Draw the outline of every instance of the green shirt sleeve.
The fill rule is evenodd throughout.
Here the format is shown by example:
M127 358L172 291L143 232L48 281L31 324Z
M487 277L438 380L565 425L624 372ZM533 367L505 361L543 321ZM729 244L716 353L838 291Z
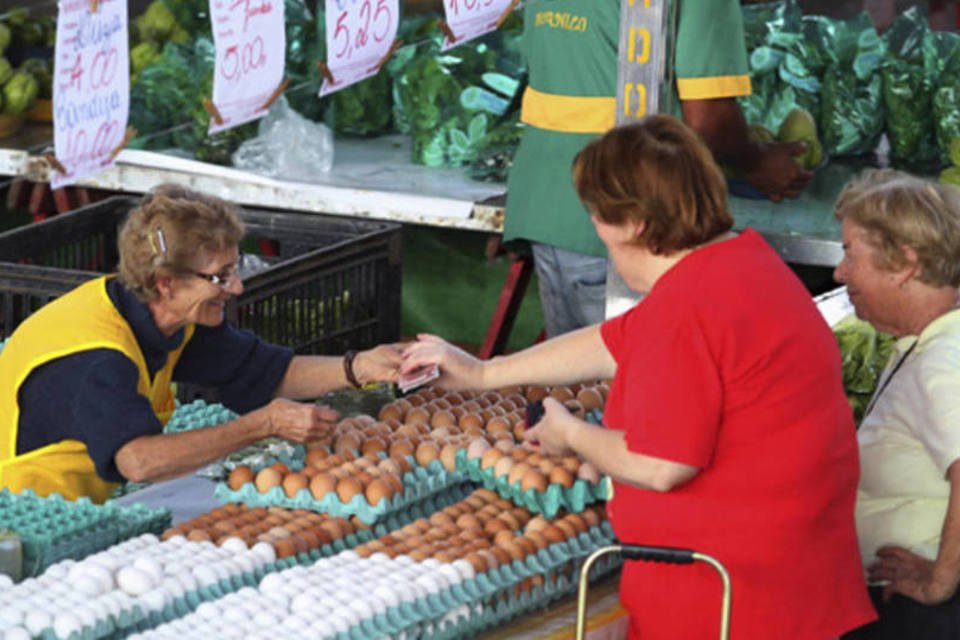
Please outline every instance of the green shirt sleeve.
M741 9L738 0L679 0L676 50L674 58L678 92L682 100L730 97L750 94L749 69L745 44Z

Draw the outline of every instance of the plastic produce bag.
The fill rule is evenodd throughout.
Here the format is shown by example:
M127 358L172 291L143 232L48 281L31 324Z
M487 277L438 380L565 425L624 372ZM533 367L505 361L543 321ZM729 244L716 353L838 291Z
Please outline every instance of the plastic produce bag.
M884 129L884 117L881 68L885 48L868 14L862 13L853 19L836 23L833 44L827 53L830 59L822 83L820 130L826 150L831 155L850 155L868 153L875 149Z
M931 33L933 47L936 51L934 77L939 79L939 86L934 93L932 103L932 114L935 125L935 136L941 166L949 166L957 163L950 157L950 146L953 141L960 139L960 34L946 32Z
M915 6L899 16L884 35L889 54L883 68L883 93L886 112L886 127L891 149L891 163L895 166L923 173L930 172L938 162L938 154L935 144L932 104L934 88L928 69L933 67L933 59L935 55L925 17Z
M319 172L327 172L332 168L334 155L333 132L324 124L310 121L290 108L285 97L281 96L271 107L267 115L259 121L259 134L254 138L244 141L232 155L233 167L270 177L281 176L285 179L308 181ZM309 140L310 144L297 144L293 142Z

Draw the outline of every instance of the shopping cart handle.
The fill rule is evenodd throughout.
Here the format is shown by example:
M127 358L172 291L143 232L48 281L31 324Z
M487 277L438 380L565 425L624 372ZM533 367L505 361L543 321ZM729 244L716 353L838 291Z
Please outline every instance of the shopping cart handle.
M639 560L668 563L673 564L689 564L695 561L693 550L668 547L622 544L621 555L625 558L631 560Z

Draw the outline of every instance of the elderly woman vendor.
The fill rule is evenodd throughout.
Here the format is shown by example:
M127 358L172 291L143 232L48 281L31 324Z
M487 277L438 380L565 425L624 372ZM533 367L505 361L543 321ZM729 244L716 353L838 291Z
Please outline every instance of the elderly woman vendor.
M397 347L383 346L350 357L294 356L290 349L265 343L249 331L237 329L224 320L224 304L244 289L237 272L238 244L245 232L233 206L221 200L174 185L163 185L144 197L125 222L119 236L120 276L99 278L81 285L34 313L17 328L0 353L0 485L15 491L30 488L43 495L56 491L71 499L85 494L98 502L107 499L120 481L158 481L187 473L259 439L272 435L301 443L324 436L339 416L329 408L290 400L312 398L349 383L395 379L401 356ZM174 409L172 380L219 388L224 405L243 415L227 423L207 429L171 434L161 432Z
M555 385L613 377L602 428L572 416L558 401L544 400L545 418L526 434L549 453L575 452L611 476L615 488L607 509L616 534L622 542L690 548L713 555L728 567L733 582L731 637L752 640L760 638L831 639L874 618L858 561L853 513L858 470L854 423L841 386L838 346L802 284L755 231L733 235L723 178L703 143L682 122L668 116L652 116L634 124L614 129L582 149L573 166L574 183L617 270L632 289L648 293L642 302L623 315L508 356L481 362L431 335L406 348L403 371L438 362L442 372L439 384L460 388L492 388L528 383ZM708 567L659 565L626 561L619 594L630 615L630 637L647 640L715 637L718 627L720 583Z
M960 297L960 193L957 189L895 172L877 172L847 187L838 201L836 216L841 222L844 256L834 275L845 284L858 317L898 339L858 431L862 467L856 512L862 557L871 581L884 584L882 598L876 598L881 620L864 637L908 639L960 638L960 348Z

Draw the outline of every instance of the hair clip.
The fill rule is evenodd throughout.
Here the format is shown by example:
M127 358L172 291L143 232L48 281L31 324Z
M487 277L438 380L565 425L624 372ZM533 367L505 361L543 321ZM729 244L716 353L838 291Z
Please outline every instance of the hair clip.
M167 251L167 247L164 234L162 228L158 225L156 228L156 233L157 239L159 246L159 253L164 259L168 259Z

